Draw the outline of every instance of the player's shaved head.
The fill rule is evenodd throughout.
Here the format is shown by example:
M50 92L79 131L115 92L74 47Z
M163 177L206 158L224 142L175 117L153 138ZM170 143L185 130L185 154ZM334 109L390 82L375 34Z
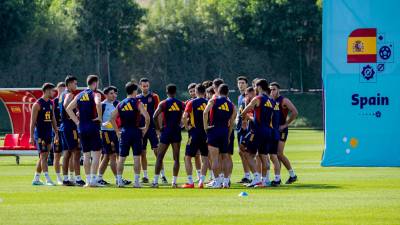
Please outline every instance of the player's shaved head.
M218 89L218 91L220 95L227 96L229 92L229 88L228 85L224 84L221 84Z
M206 88L205 89L204 85L200 84L197 84L195 87L196 92L200 94L205 94Z
M220 78L217 78L213 80L213 84L215 88L220 88L218 87L224 83L224 80Z
M166 91L168 95L173 96L177 95L176 94L177 88L175 84L168 84L166 87Z
M262 90L263 91L268 92L269 90L269 86L267 80L263 79L258 79L256 83L256 87L260 87Z
M55 87L55 85L51 83L44 83L42 86L42 91L44 92L49 90L53 90Z
M71 83L78 80L77 79L76 77L71 75L67 75L65 79L65 83L67 86Z
M278 89L280 89L280 86L278 82L272 82L271 81L270 86L274 86Z

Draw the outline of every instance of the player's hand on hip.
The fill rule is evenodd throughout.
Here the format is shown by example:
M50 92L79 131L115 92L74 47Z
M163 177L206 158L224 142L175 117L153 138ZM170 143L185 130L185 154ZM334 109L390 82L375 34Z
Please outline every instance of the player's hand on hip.
M29 143L30 145L34 145L34 140L31 136L29 139Z

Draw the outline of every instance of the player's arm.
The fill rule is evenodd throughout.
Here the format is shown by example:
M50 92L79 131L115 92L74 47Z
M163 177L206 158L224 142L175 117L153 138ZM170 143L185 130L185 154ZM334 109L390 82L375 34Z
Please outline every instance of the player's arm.
M37 120L38 113L40 109L40 105L38 103L34 103L34 104L32 108L31 116L30 129L30 137L29 141L32 146L34 143L34 130Z
M187 103L189 104L186 104L185 110L182 116L182 122L186 130L190 130L191 128L188 122L189 122L189 113L191 113L192 109L192 102L191 101Z
M118 137L118 139L120 139L120 135L121 136L119 128L116 122L116 120L119 115L119 113L118 108L115 108L112 113L111 115L110 122L113 128L116 133L116 134Z
M215 102L215 100L214 99L210 99L203 113L203 126L206 132L209 128L210 128L212 127L208 126L209 113L213 106L214 106Z
M101 94L99 93L95 93L94 98L95 103L96 107L97 115L98 115L97 118L93 119L93 121L99 121L101 124L102 120L102 111L101 98Z
M57 143L59 139L58 134L58 129L55 115L54 106L53 104L52 110L53 114L52 112L52 127L54 131L55 135L54 138L54 142Z
M155 112L154 113L153 118L156 130L160 130L161 125L160 124L160 120L159 122L158 118L162 111L162 107L163 103L162 101L158 106Z
M241 114L242 118L245 118L248 111L252 110L257 106L258 106L260 101L259 100L258 98L253 98L251 101L245 108L242 112Z
M142 103L140 101L138 107L140 112L144 117L145 121L145 125L142 129L142 134L144 135L146 134L150 124L150 117L147 111L144 107Z
M79 125L79 120L75 113L73 111L77 106L78 96L76 96L68 105L66 108L66 111L69 116L74 122L77 125Z
M290 116L289 118L284 125L280 126L280 130L282 130L286 128L296 119L298 115L298 111L296 107L294 105L289 99L285 98L284 97L282 104L283 102L283 106L288 108L290 112Z
M237 115L237 111L235 106L233 106L233 112L230 119L229 134L228 138L229 137L230 137L233 131L234 126L236 117ZM228 140L230 143L230 138Z

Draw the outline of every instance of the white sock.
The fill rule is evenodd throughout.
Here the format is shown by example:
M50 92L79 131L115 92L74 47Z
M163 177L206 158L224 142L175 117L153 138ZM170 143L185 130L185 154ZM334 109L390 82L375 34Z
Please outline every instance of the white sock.
M116 179L117 183L118 184L122 183L122 175L116 175Z
M197 171L197 178L200 179L201 175L201 170L197 170L196 173Z
M68 175L63 175L64 179L64 181L68 181Z
M248 171L246 174L245 172L244 178L250 179L250 173Z
M292 169L288 171L290 176L291 177L295 177L296 176L294 170Z
M212 180L216 178L215 177L213 171L211 169L210 174L210 176Z
M262 177L262 182L265 183L270 183L270 181L269 177Z
M93 183L97 183L97 178L96 174L92 174L92 177L91 182Z
M156 184L158 184L159 175L154 175L154 179L153 183Z
M51 177L50 179L48 172L44 172L44 175L46 179L46 181L51 181Z
M224 182L223 180L224 184L229 184L230 178L229 180L229 176L228 178L224 178Z
M69 178L71 180L75 179L74 178L74 174L71 172L70 171Z
M280 181L281 179L280 175L275 175L275 181Z
M34 181L39 181L40 179L41 173L39 173L35 172L34 179Z
M76 181L81 181L82 180L80 175L77 175L76 177Z
M140 182L140 174L135 174L134 176L134 180L136 184L139 184Z
M91 179L91 175L90 174L86 174L86 183L89 184L90 184Z
M204 183L206 178L206 176L205 175L201 175L200 177L200 181L198 182L203 183Z
M254 178L255 183L256 182L260 182L260 174L257 172L256 172L253 174Z
M165 177L165 172L163 168L160 172L161 176L164 177Z
M172 183L175 184L177 183L177 176L173 176L173 180Z
M148 178L147 170L143 170L143 177Z
M99 181L103 179L103 174L99 174L97 178L98 180Z
M193 180L192 175L188 175L188 184L193 184Z
M58 180L62 180L62 178L60 174L61 173L56 173L57 179Z
M266 175L267 180L269 181L270 180L269 176L270 178L270 170L267 170Z

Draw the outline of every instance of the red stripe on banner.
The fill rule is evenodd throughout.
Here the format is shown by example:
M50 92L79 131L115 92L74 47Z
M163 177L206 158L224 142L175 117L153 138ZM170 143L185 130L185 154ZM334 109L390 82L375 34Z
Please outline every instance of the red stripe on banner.
M347 62L350 63L375 63L377 61L376 56L376 54L362 54L358 55L347 55Z
M350 37L376 37L376 28L367 28L363 29L357 29L351 32L352 33L348 36Z

